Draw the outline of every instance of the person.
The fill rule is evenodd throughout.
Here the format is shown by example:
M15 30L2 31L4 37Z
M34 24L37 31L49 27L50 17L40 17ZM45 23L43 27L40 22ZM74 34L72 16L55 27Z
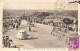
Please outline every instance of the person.
M8 40L7 47L10 48L11 44L10 45L10 40Z
M7 47L8 43L7 45L9 38L9 36L5 36L4 41L4 47Z
M19 28L18 27L17 22L15 22L15 29Z
M13 28L15 28L15 23L13 23Z
M31 33L31 26L29 24L29 30Z
M20 22L18 20L18 26L20 26Z
M7 47L6 46L5 42L6 38L7 37L3 36L3 40L2 41L3 47Z
M8 48L16 48L16 46L12 40L10 39L8 42Z
M11 22L11 28L13 28L13 19Z
M53 35L53 32L56 30L55 25L53 22L53 28L51 32L51 35Z
M26 30L22 29L21 29L16 36L16 38L20 39L24 39L28 38L28 33L27 35Z
M18 29L18 25L19 26L17 21L16 25L16 29Z

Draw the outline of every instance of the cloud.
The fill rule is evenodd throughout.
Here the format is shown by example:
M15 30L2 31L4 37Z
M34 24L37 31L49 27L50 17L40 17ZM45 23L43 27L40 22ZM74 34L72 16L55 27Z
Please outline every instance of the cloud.
M22 0L19 1L20 0L18 0L19 2L18 2L14 0L15 2L12 1L8 2L4 2L3 8L6 9L45 9L46 10L47 9L52 10L56 9L60 9L73 10L77 10L78 8L78 4L76 3L68 4L68 2L59 2L61 1L57 2L52 2L52 0L51 1L51 2L48 0L44 2L45 1L41 2L43 0L41 0L38 2L39 1L33 2L29 2L31 1L26 2L23 0L23 3L22 1L21 3ZM56 1L57 0L55 0L55 1Z

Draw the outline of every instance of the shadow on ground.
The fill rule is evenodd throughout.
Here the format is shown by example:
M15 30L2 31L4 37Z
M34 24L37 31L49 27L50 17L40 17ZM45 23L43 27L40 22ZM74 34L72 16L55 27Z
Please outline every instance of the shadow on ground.
M33 30L30 32L37 32L39 31Z
M21 40L34 40L39 38L33 37L29 38L23 39Z

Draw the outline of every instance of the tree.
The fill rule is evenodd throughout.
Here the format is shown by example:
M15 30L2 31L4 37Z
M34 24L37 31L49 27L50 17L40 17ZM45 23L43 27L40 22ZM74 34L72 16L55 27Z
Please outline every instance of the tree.
M76 20L75 24L78 25L78 20Z
M76 30L77 32L78 30L78 21L77 19L75 23L77 27Z
M66 32L69 30L67 29L69 24L72 24L73 22L74 21L68 18L64 18L63 21L66 25Z

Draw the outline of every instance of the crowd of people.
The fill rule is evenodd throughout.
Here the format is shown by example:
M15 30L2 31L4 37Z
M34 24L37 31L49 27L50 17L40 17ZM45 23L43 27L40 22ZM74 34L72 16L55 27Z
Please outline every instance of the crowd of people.
M5 30L12 29L18 29L18 27L19 27L21 23L21 19L19 18L15 19L5 19L3 22L3 29L7 29Z

